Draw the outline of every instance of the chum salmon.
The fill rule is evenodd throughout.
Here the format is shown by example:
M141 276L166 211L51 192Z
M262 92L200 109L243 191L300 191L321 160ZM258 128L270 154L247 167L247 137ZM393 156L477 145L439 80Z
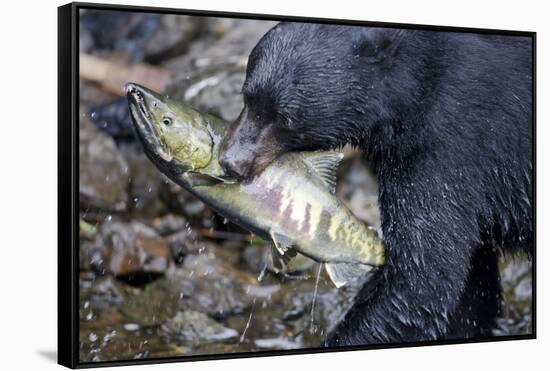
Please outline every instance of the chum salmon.
M218 162L220 145L229 124L219 118L198 111L186 104L172 100L137 84L128 83L126 90L132 120L139 138L148 157L162 173L232 222L273 243L271 255L276 267L282 268L297 252L324 264L328 274L334 284L339 287L385 263L385 248L376 231L362 223L335 195L336 171L343 154L333 151L287 153L277 158L262 171L251 179L238 183L225 173Z

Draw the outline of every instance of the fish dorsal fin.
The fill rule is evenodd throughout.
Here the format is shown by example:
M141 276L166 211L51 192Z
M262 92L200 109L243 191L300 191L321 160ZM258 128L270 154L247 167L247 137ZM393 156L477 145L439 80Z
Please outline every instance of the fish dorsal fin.
M314 152L310 153L304 156L304 161L310 166L326 185L331 193L334 195L337 181L336 176L336 171L344 155L342 153L333 151Z

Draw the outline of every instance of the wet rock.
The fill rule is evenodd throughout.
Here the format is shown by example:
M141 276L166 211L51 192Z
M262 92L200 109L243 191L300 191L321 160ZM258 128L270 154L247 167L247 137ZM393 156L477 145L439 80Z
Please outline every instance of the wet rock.
M501 280L503 286L515 286L523 277L527 277L531 275L532 269L532 265L530 261L524 257L522 258L511 258L509 257L504 259L500 262Z
M504 257L499 264L503 294L502 312L497 321L497 326L492 332L498 336L530 333L532 328L532 262L526 257L517 256L519 257Z
M172 256L175 261L180 264L184 261L186 255L191 254L196 254L201 252L205 247L204 242L199 240L194 230L188 227L189 228L173 234L168 237L167 238Z
M173 340L185 343L192 343L199 344L205 342L219 342L230 341L238 338L239 334L236 330L226 327L225 326L202 313L190 310L179 312L175 317L174 317L164 323L161 328L165 336Z
M79 223L79 268L80 272L94 270L98 271L101 269L102 259L102 241L98 233L98 229L95 223L88 222L81 217Z
M192 16L168 14L164 14L160 16L158 27L152 37L148 39L144 46L144 51L148 62L156 64L166 59L175 57L187 51L190 42L202 34L209 31L206 19Z
M167 93L173 98L187 101L198 108L217 115L226 120L231 121L237 117L242 107L242 98L239 93L245 77L245 72L248 56L250 52L260 38L276 23L272 22L241 21L235 23L228 27L220 24L221 28L225 27L227 31L217 40L202 40L193 44L184 56L167 62L167 67L177 73L173 82L167 89Z
M185 214L186 215L190 217L195 217L200 215L205 214L208 216L212 215L211 213L207 212L207 208L205 204L199 200L195 198L189 198L188 196L187 200L183 206L183 210Z
M181 299L180 289L164 278L162 278L147 285L144 291L136 295L130 297L120 306L120 310L123 314L127 322L137 323L143 326L149 326L158 325L167 320L175 316L181 305L180 299Z
M198 255L188 255L181 270L169 278L175 283L183 288L181 292L184 298L190 299L183 302L184 307L206 313L216 318L223 318L229 315L242 312L251 305L253 298L248 292L250 286L257 286L258 283L255 276L234 268L231 264L218 258L209 251Z
M266 247L264 246L254 244L250 244L244 248L241 258L249 269L253 271L258 273L262 271L267 264L267 255L268 251Z
M213 69L209 71L205 68L204 70L192 70L184 80L186 84L182 83L176 87L167 87L168 94L176 99L188 102L192 105L200 110L213 114L227 121L232 121L237 118L243 106L242 96L240 95L240 91L245 78L244 66L228 66L219 70Z
M339 289L335 288L327 278L323 276L320 280L316 293L310 282L315 281L314 276L307 281L292 281L290 284L291 288L287 289L281 304L283 310L282 319L293 327L293 333L304 333L303 343L310 346L317 346L321 341L324 335L329 332L343 317L352 304L355 297L365 280L358 280Z
M301 280L284 280L276 286L270 294L262 296L256 296L255 305L241 314L229 317L227 321L228 326L236 329L241 333L242 345L252 350L267 349L319 347L326 333L341 319L352 303L353 299L360 287L360 283L339 289L334 288L325 275L321 275L316 294L315 290L315 277ZM261 285L263 289L274 285Z
M213 251L216 257L226 262L231 263L231 265L236 266L240 263L243 249L248 243L244 241L236 240L225 240L218 243L207 244L209 248Z
M174 214L168 214L153 220L153 226L168 242L172 256L176 263L181 264L187 254L196 254L205 249L205 245L194 228L192 228L189 222L182 216Z
M168 236L181 231L190 227L189 223L186 218L180 215L170 213L156 218L153 221L153 226L161 236Z
M164 176L152 163L149 159L134 146L127 145L121 147L121 152L124 156L129 166L131 176L129 186L130 209L135 212L152 216L155 216L166 212L166 207L159 197L161 186L164 180Z
M117 321L120 317L117 313L115 308L122 303L129 296L135 293L136 289L117 280L112 276L100 276L91 272L81 273L81 277L79 289L79 314L81 321L94 321L99 320L108 322Z
M153 273L162 274L167 270L170 264L170 254L168 243L158 235L154 229L136 221L128 223L116 222L104 223L101 228L101 234L105 245L103 251L104 269L108 272L118 275L125 275L141 273Z
M91 119L92 114L94 111L89 109L92 107L104 104L111 102L116 98L113 95L102 90L96 85L95 85L82 79L79 82L79 100L81 112L83 114ZM91 121L95 124L95 119Z
M352 157L342 166L341 173L344 173L339 182L337 189L337 194L357 217L376 229L380 229L380 212L378 206L378 184L376 178L363 159L355 152Z
M192 310L203 313L217 319L222 319L233 314L241 313L250 306L255 297L249 294L249 287L258 285L255 277L232 267L212 254L206 252L199 255L188 255L183 266L168 273L165 278L161 278L147 285L144 291L138 295L132 296L121 306L121 310L129 321L148 326L159 324L175 316L178 311Z
M132 62L137 62L143 60L144 56L144 47L149 39L152 37L158 28L160 21L160 15L152 13L146 13L98 10L87 10L81 13L80 22L80 26L81 34L86 35L86 42L84 47L84 51L92 51L101 55L108 55L114 52L127 54Z
M79 271L92 271L101 272L103 268L103 258L102 254L103 248L103 241L99 238L95 238L91 240L81 240L79 247Z
M112 99L106 103L102 103L99 105L93 105L89 113L92 121L98 129L110 135L118 141L135 142L137 141L129 113L128 104L126 97Z
M292 349L298 349L303 348L302 342L296 340L283 337L277 337L273 338L259 339L254 340L254 344L259 348L264 349L276 349L274 350L283 349L287 350Z
M229 64L240 66L245 66L249 55L253 48L264 34L276 24L276 22L272 22L249 20L221 20L209 19L210 35L214 34L215 41L212 37L207 37L194 43L185 55L167 62L166 66L181 74L184 79L187 71L193 68L202 68L210 66L223 66Z
M524 277L516 286L514 289L514 293L515 297L518 301L526 301L531 300L532 296L532 281L531 277Z
M166 343L155 329L139 326L136 328L134 323L128 323L115 312L106 312L93 321L85 321L80 324L79 358L81 362L91 362L120 360L137 359L159 356L175 356L180 355L189 351L187 348Z
M96 279L89 292L89 297L91 301L96 302L105 302L111 304L119 304L123 302L125 298L127 289L125 289L123 284L117 281L111 276L104 276Z
M124 211L128 205L128 196L127 189L129 181L129 166L117 148L112 138L98 131L89 120L86 115L81 115L79 133L79 196L81 204L81 209L92 208L97 208L108 211Z
M203 219L211 219L214 215L204 204L181 187L170 180L166 179L162 182L159 192L159 197L165 205L168 210L174 213L184 215L191 221L197 221L202 222Z

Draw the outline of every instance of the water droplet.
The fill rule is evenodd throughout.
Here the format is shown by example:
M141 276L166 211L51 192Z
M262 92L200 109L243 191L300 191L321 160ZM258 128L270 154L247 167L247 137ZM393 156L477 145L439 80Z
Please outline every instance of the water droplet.
M116 334L117 333L116 330L114 330L109 333L106 334L103 339L103 343L102 346L106 346L107 344Z
M88 338L91 342L95 342L98 338L98 336L94 333L93 332L89 334Z
M224 218L223 220L223 224L227 224L228 222L227 218Z
M255 296L252 302L252 306L251 311L248 318L247 322L239 340L239 344L241 344L244 342L246 333L250 325L253 315L256 303L256 298Z
M92 118L90 119L95 119L97 116L97 112L93 111L95 112L92 112L90 116Z
M319 264L316 279L313 297L311 308L310 321L310 325L309 332L313 334L317 332L318 328L319 327L315 325L314 321L314 317L315 305L317 297L318 291L319 282L321 270L323 266L322 264Z
M267 271L268 264L266 263L265 263L257 278L257 281L260 282L262 281L265 276L265 275Z
M123 326L126 331L137 331L139 329L139 325L135 323L127 323Z

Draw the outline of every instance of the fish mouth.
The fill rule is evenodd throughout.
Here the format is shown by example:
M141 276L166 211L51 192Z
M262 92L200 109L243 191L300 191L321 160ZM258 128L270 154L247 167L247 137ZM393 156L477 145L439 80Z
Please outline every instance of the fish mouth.
M147 105L147 101L156 99L147 89L134 83L129 83L125 85L125 89L129 105L131 117L132 117L138 135L147 148L146 149L153 152L164 161L170 162L173 158L166 146L161 140L158 132L152 122L152 116Z

